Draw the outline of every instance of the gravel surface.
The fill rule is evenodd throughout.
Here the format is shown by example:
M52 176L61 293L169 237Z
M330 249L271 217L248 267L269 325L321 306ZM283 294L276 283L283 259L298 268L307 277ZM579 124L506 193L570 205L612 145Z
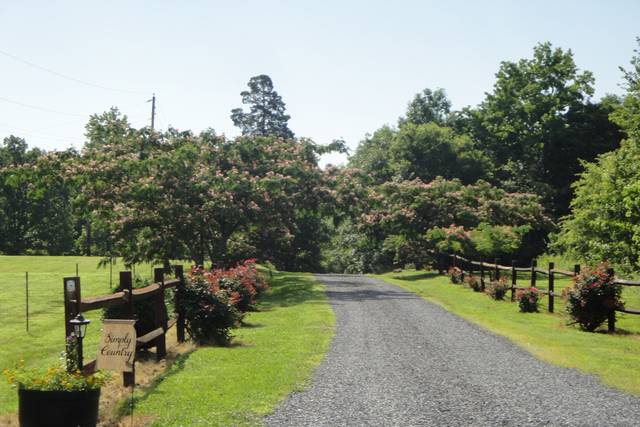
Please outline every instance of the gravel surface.
M264 420L268 426L415 426L578 425L583 426L640 425L640 398L627 395L604 386L595 378L573 370L552 366L538 360L509 342L472 324L413 294L379 280L360 276L334 275L319 275L319 279L327 285L327 291L336 314L337 328L330 352L317 370L310 388L306 391L292 394L275 412ZM630 371L629 375L638 375L638 371Z

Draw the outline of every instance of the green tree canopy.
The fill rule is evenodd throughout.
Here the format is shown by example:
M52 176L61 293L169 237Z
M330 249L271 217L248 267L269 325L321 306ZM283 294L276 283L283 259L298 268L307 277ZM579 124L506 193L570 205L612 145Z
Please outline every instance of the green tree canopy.
M286 108L281 96L274 89L273 82L269 76L265 75L259 75L251 78L248 83L249 90L241 92L242 103L249 106L249 111L245 112L242 108L234 108L231 113L231 118L235 126L239 127L242 131L242 135L251 136L278 136L284 138L293 138L294 134L288 127L289 115L285 114Z
M581 169L580 160L591 160L598 154L614 149L619 145L620 135L616 126L604 118L611 112L607 104L592 104L589 100L594 91L594 77L589 71L580 71L574 61L572 52L553 47L549 42L534 46L533 58L514 62L506 61L501 64L493 90L477 109L468 109L454 118L458 132L469 133L484 151L491 156L496 166L495 182L511 191L532 191L545 197L547 206L557 215L566 214L571 184Z
M433 90L427 88L415 95L412 101L408 104L406 117L400 118L399 123L402 124L408 122L413 123L417 125L429 123L435 123L441 125L445 125L450 113L451 103L448 98L444 89L440 88Z
M628 71L623 69L627 92L621 104L612 103L616 108L610 117L620 125L628 137L617 150L601 155L594 163L585 163L585 170L575 184L575 197L571 203L571 213L563 221L558 239L556 243L558 247L569 251L578 258L596 263L606 260L625 270L635 270L640 267L640 170L638 166L640 162L640 54L637 49L631 63L633 68Z

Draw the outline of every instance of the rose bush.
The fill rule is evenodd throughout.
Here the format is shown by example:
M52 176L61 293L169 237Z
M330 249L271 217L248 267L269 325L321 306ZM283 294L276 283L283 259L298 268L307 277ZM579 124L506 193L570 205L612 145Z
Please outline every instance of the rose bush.
M482 290L482 284L479 277L474 275L467 275L464 280L464 284L471 289L476 292L481 292Z
M455 284L461 284L463 280L463 272L460 268L456 267L450 267L448 271L448 274L452 283Z
M518 304L521 312L529 313L530 312L538 312L538 306L540 297L540 293L538 289L534 287L531 287L524 290L520 290L517 294Z
M507 280L503 278L503 279L491 281L487 287L486 286L485 292L492 298L496 300L503 300L507 292L512 287L505 281Z
M602 263L593 269L585 268L574 279L573 284L570 288L566 288L565 295L567 299L567 310L572 319L585 331L593 332L602 324L613 311L624 307L624 303L621 299L621 285L614 283L614 279L606 264Z

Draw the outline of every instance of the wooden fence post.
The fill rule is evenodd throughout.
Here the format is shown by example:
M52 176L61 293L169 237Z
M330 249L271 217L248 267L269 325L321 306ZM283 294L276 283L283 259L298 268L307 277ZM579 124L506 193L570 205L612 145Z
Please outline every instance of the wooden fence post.
M133 302L133 292L132 271L121 271L119 274L119 289L124 292L126 300L125 307L126 305L126 318L135 320L135 312ZM135 386L135 361L132 368L132 372L123 372L123 387Z
M511 266L511 302L515 301L515 292L517 285L517 273L515 265L516 265L516 261L512 259Z
M73 332L73 328L69 321L75 317L79 312L81 295L80 286L80 278L76 276L77 277L67 277L63 279L64 293L65 324L65 341Z
M185 342L185 315L182 300L184 293L184 285L185 287L183 266L181 265L174 266L175 271L175 275L179 280L175 294L174 304L177 317L176 324L177 339L179 343Z
M615 332L616 315L615 310L616 309L612 309L609 314L608 317L608 332ZM614 269L610 268L611 269L607 269L607 275L610 280L614 280L613 279L615 275Z
M574 267L574 276L578 275L580 272L581 268L579 264L575 264Z
M555 266L554 262L549 262L548 267L548 294L548 311L553 314L554 310L554 274L553 269L554 271Z
M29 332L29 277L28 272L25 272L25 295L26 303L25 307L26 323L26 332Z
M496 259L494 259L495 268L494 273L494 279L495 281L499 281L500 279L500 271L498 267L498 260Z
M160 360L166 356L166 332L168 328L167 321L166 309L164 301L164 268L154 268L154 282L158 284L160 288L158 295L155 299L155 324L156 328L161 327L165 332L156 338L156 359Z
M456 266L457 255L455 254L454 253L452 257L453 259L453 267L457 267Z
M536 280L537 272L536 274L537 260L535 259L533 259L531 263L531 276L530 287L535 287L536 285Z
M69 360L68 356L73 349L70 346L70 341L67 340L74 332L73 326L71 325L70 321L80 313L81 292L80 285L80 278L76 276L77 277L67 277L63 279L64 293L65 326L65 350L67 353L66 367L67 371L71 372L76 364L76 362Z
M484 262L482 261L480 261L480 278L481 290L484 291L485 289L484 270Z

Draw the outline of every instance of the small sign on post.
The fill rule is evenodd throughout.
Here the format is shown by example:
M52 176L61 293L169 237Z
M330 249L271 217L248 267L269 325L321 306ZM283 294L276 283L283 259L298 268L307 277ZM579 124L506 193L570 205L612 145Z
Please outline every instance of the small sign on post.
M102 336L98 350L96 365L97 369L110 370L120 372L133 372L135 359L136 347L136 334L134 326L136 320L110 319L104 319Z

